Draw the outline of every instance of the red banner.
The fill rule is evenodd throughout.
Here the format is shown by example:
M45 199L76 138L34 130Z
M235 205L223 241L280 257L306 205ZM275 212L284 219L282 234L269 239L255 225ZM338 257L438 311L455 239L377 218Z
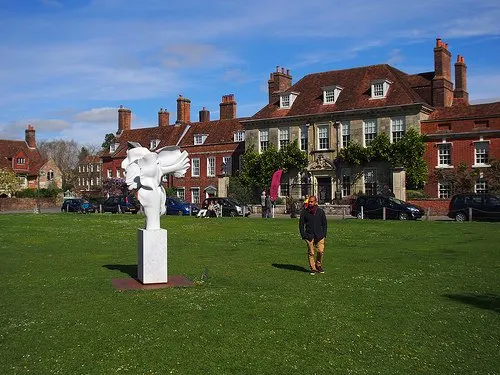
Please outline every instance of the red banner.
M270 198L273 202L277 199L278 191L281 179L281 176L283 171L280 169L275 172L274 172L271 183L270 190Z

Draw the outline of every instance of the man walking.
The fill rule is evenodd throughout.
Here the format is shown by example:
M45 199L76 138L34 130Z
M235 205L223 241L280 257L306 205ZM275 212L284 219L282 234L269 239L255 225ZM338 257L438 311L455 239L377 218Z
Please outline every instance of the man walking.
M324 273L322 266L324 251L324 242L327 235L327 220L324 211L318 206L316 196L309 196L307 208L303 209L300 216L299 227L301 237L306 241L308 250L308 258L311 276L317 273ZM315 247L317 253L315 258Z
M266 205L266 192L264 191L262 191L261 198L261 210L262 218L266 218L267 216L266 210L267 212Z

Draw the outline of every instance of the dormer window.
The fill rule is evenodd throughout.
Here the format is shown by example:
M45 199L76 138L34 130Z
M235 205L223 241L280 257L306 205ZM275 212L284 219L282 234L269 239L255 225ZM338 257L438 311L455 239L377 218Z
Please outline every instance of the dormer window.
M151 150L156 148L160 144L160 140L158 139L154 139L150 141L150 148Z
M243 142L245 139L245 132L243 131L238 131L234 133L234 142Z
M372 82L371 87L371 99L376 99L385 98L387 95L388 90L391 83L393 83L386 79L384 80L376 80Z
M343 88L339 86L335 85L333 86L323 87L323 104L335 104Z
M110 145L110 152L113 153L116 151L119 146L119 143L114 143Z
M206 140L207 136L206 134L195 134L194 137L194 145L200 145L204 144L205 140Z
M293 103L296 98L298 94L299 93L291 92L287 92L289 93L284 93L280 95L280 108L290 108L293 104Z

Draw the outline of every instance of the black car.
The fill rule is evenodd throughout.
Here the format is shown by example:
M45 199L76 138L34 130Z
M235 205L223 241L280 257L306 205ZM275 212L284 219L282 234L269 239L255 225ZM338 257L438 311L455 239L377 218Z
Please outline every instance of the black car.
M101 205L103 213L107 212L116 213L125 213L130 212L133 214L137 214L141 206L138 200L134 196L130 195L131 196L112 196L106 199Z
M78 212L85 213L96 212L97 208L92 204L85 200L80 198L71 198L69 199L65 199L61 207L61 211L64 212Z
M458 194L453 196L450 202L448 216L449 217L458 221L466 221L470 218L473 220L500 220L500 197L489 194L483 194L467 193L465 194Z
M411 219L415 220L424 216L425 212L423 208L403 201L395 198L379 195L374 196L359 196L351 206L351 215L358 218L368 218L372 219L379 218L383 218L383 209L385 206L386 219L392 219L407 220ZM361 212L361 207L363 207L363 215Z

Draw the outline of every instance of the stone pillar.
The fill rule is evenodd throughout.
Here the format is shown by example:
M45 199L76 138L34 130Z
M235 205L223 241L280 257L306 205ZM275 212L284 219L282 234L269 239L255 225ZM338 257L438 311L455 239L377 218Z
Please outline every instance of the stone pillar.
M393 183L393 192L395 196L395 198L405 201L406 199L406 173L404 169L405 168L399 167L398 168L394 168L392 175Z
M221 197L227 197L228 193L229 179L229 177L220 177L222 178L218 178L218 196Z
M138 278L140 282L144 284L167 283L168 279L167 264L167 230L161 229L152 230L140 229L138 231Z

